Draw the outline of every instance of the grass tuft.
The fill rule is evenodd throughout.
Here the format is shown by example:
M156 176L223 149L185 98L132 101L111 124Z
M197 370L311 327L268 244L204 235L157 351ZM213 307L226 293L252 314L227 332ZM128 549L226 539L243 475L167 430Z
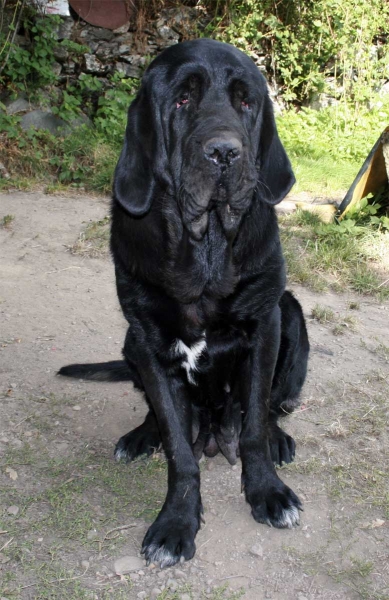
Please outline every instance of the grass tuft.
M79 238L70 249L72 254L86 256L94 258L104 256L108 254L109 248L110 222L110 217L108 216L101 220L92 222L88 224L84 232L80 234Z
M15 218L15 216L10 214L6 215L0 220L0 226L5 229L11 229L12 224Z
M336 318L334 311L328 307L323 306L316 304L311 313L312 318L313 318L321 323L334 322Z
M298 210L293 214L279 216L281 237L289 278L297 283L303 284L318 292L332 289L337 292L348 289L362 294L372 295L380 299L389 298L389 232L374 231L366 227L357 227L354 231L342 232L333 225L323 225L316 216L306 211Z

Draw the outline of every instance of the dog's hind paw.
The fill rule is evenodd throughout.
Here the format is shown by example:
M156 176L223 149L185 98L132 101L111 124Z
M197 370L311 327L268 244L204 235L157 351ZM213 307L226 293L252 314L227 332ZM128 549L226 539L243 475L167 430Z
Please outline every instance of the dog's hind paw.
M270 426L269 433L269 442L272 462L280 466L284 463L291 463L294 459L296 445L294 439L283 431L278 425L274 423Z
M150 456L160 448L161 444L160 436L158 430L152 428L146 423L143 424L121 437L115 447L114 456L117 461L123 460L129 462L142 455Z

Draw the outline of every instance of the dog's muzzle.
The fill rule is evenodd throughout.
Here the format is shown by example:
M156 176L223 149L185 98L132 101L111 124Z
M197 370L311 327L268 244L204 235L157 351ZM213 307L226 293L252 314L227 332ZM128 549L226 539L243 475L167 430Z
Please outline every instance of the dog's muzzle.
M196 241L202 240L208 228L209 215L212 210L216 210L224 231L228 237L236 233L243 215L250 203L257 178L254 161L250 151L248 141L243 141L244 136L237 130L229 128L213 127L207 131L203 129L190 137L185 148L180 201L183 222L191 238Z

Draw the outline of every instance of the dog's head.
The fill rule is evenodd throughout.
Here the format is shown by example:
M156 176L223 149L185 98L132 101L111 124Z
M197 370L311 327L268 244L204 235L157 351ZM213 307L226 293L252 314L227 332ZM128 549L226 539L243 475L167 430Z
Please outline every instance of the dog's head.
M226 232L235 231L254 198L272 204L280 202L294 184L294 177L289 160L277 134L271 102L268 95L265 80L251 59L232 46L205 38L172 46L156 58L145 73L140 90L129 110L124 146L115 172L114 197L132 216L141 217L148 212L158 192L165 190L179 202L184 225L193 239L201 240L207 230L209 210L215 209Z

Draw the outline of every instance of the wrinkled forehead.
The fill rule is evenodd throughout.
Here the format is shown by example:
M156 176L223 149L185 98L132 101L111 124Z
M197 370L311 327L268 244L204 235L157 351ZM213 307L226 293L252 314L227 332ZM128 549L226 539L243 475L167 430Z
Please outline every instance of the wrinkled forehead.
M207 39L201 39L185 42L172 46L159 55L151 64L144 77L144 82L150 79L156 80L162 85L169 85L178 83L193 73L197 73L213 83L222 85L233 79L244 79L251 85L258 87L263 92L266 88L265 81L259 70L251 59L241 51L228 44Z

